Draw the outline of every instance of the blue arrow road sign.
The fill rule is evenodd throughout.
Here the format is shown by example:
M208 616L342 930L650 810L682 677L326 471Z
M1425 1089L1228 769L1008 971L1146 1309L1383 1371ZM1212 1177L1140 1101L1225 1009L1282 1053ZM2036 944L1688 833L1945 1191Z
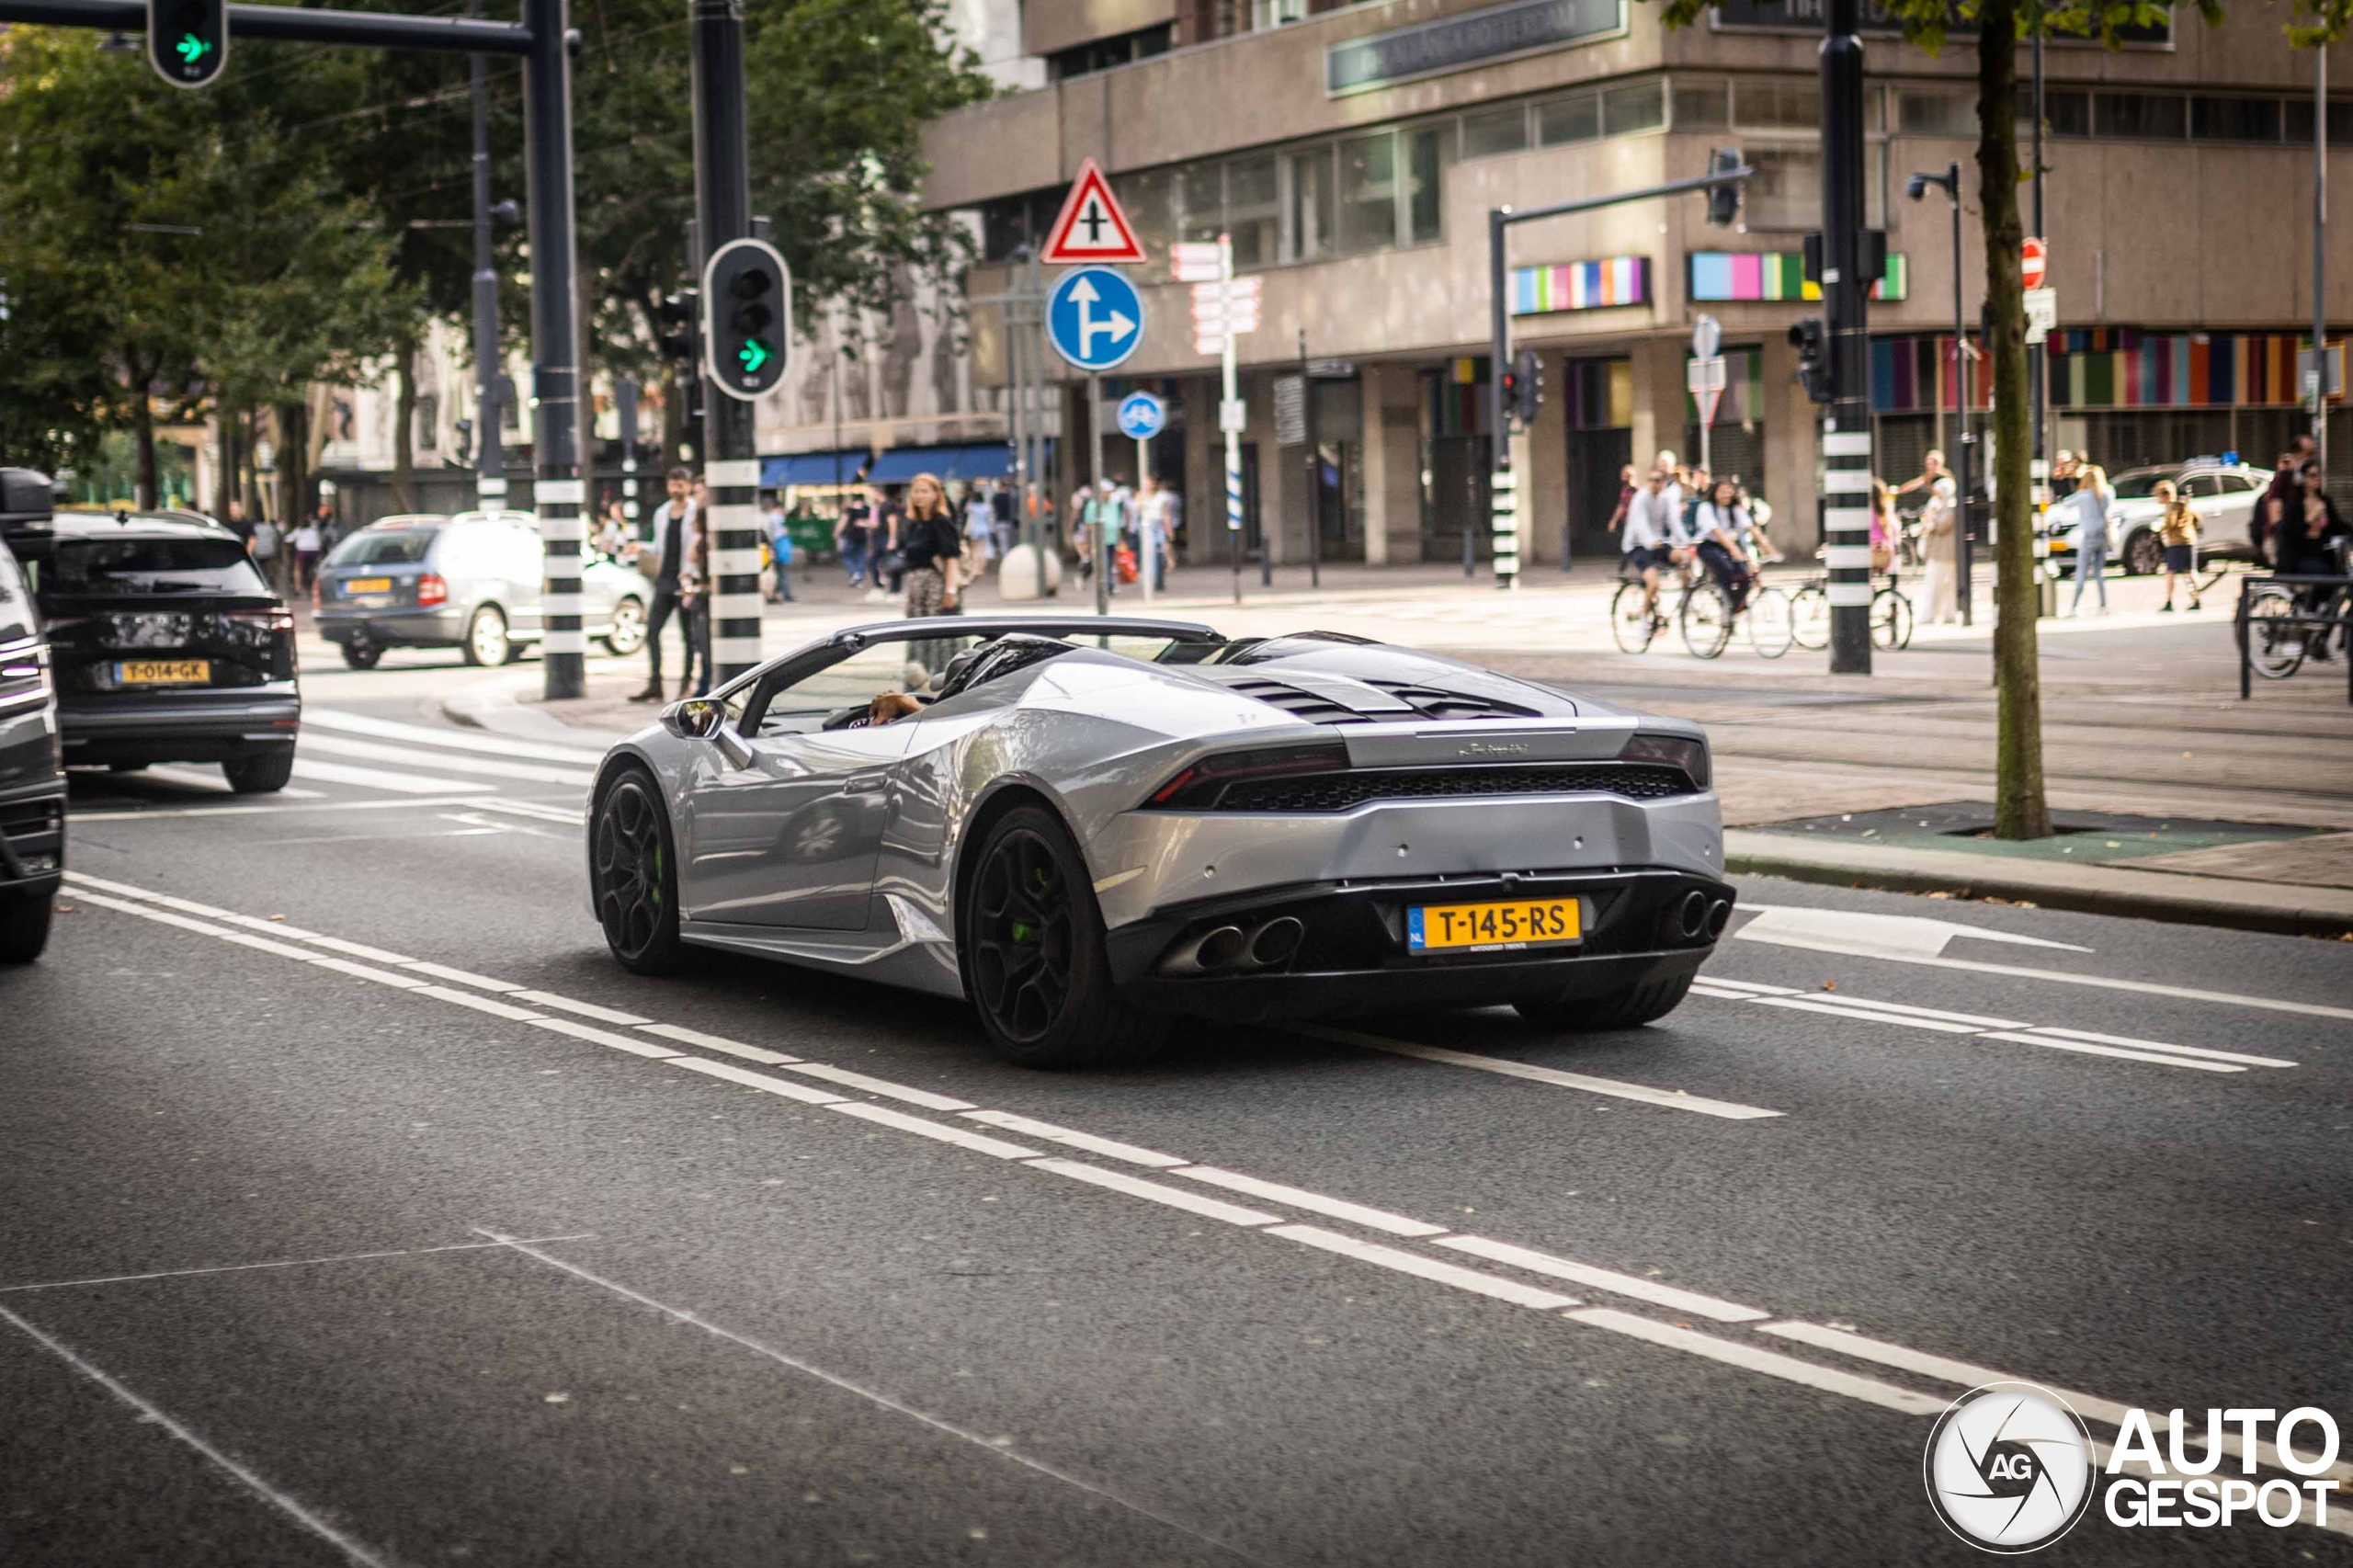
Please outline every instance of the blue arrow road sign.
M1147 440L1160 434L1165 423L1165 408L1161 399L1150 392L1139 391L1130 394L1118 405L1117 415L1119 426L1126 436L1138 440Z
M1142 343L1145 312L1138 291L1122 275L1106 267L1084 267L1066 273L1049 294L1046 314L1048 336L1055 351L1074 368L1090 372L1108 370L1126 361Z

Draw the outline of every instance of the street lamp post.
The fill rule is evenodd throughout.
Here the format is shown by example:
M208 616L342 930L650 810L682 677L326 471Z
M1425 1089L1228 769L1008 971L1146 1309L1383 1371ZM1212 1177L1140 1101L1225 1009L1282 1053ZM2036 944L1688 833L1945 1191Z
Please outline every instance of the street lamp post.
M1955 471L1960 518L1957 542L1958 605L1963 625L1972 625L1971 583L1972 554L1970 535L1972 436L1970 428L1971 390L1964 298L1962 222L1960 165L1955 162L1942 174L1914 174L1907 182L1906 195L1915 202L1924 199L1929 187L1942 187L1951 201L1956 374Z

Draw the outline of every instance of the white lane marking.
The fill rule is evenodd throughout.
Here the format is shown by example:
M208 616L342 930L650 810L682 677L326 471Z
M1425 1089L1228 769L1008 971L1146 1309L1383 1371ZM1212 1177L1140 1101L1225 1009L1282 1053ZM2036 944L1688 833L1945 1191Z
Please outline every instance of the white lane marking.
M142 918L308 963L321 962L319 956L289 944L257 937L100 893L77 889L76 895L84 903L113 909Z
M469 1244L449 1244L420 1248L398 1249L221 1266L213 1266L0 1286L0 1294L136 1282L234 1272L300 1267L335 1263L392 1259L460 1251L481 1250L504 1244L480 1242ZM535 1239L551 1242L594 1238L594 1233L577 1233Z
M1011 1131L1142 1166L1165 1169L1188 1164L1185 1159L1004 1111L973 1108L961 1113L965 1118Z
M224 1453L175 1418L78 1354L65 1344L5 1307L0 1307L1 1317L87 1379L238 1482L257 1497L341 1551L347 1560L369 1568L391 1568L390 1560L354 1539L242 1463Z
M1813 947L1836 942L1840 949L1861 955L1902 959L1938 955L1956 937L2080 952L2094 950L2079 945L2019 935L1939 918L1824 908L1743 903L1740 908L1754 915L1733 935L1745 939Z
M1284 1025L1289 1031L1368 1049L1611 1096L1732 1119L1757 1119L1781 1117L1784 1112L1722 1101L1639 1085L1586 1075L1493 1057L1462 1052L1322 1026Z
M1966 1388L2001 1381L2029 1381L2050 1389L2087 1417L2120 1428L2132 1405L2060 1387L2047 1379L2030 1379L1801 1320L1758 1324L1758 1331ZM2353 1461L2338 1460L2319 1473L2353 1483ZM2233 1458L2245 1459L2246 1449L2241 1439L2226 1431L2219 1448ZM2283 1469L2275 1447L2268 1442L2257 1442L2255 1452L2259 1462ZM2156 1412L2152 1425L2161 1432L2168 1426L2163 1407L2137 1406ZM2195 1446L2203 1449L2203 1431L2193 1429L2184 1435L2197 1437Z
M2291 1061L2211 1049L2170 1044L2052 1026L2030 1026L2029 1032L2153 1051L2179 1054L2252 1065L2286 1068L2299 1065Z
M1809 997L1792 996L1754 996L1746 999L1757 1004L1832 1016L1847 1017L1943 1033L1972 1035L1984 1032L1975 1026L1883 1012L1850 1004L1835 1004Z
M496 756L587 765L592 767L607 755L601 750L539 743L458 729L390 720L313 705L305 708L302 723L306 730L327 730Z
M2076 1054L2103 1056L2191 1070L2230 1074L2245 1072L2244 1065L2161 1054L2151 1051L2129 1050L2020 1031L1995 1030L1986 1032L1978 1038L2028 1044Z
M492 996L483 996L445 986L424 985L419 988L419 994L513 1021L525 1022L536 1021L543 1016L526 1009L511 1006Z
M1699 983L1692 987L1690 994L1722 1000L1748 1000L1752 994L1745 992L1717 988Z
M157 765L141 770L135 777L212 792L226 793L233 792L224 776L181 767ZM324 792L287 786L273 793L282 797L300 799L325 799Z
M1444 1234L1447 1228L1398 1214L1212 1166L1194 1165L1169 1173L1267 1200L1403 1237L1424 1238Z
M652 1046L633 1039L561 1018L536 1017L529 1021L529 1026L598 1044L631 1054L658 1060L676 1058L681 1053Z
M559 806L534 801L494 799L485 799L469 803L472 809L519 816L574 826L585 824L586 812L580 810L567 810Z
M1773 1315L1767 1312L1649 1279L1586 1265L1531 1249L1473 1235L1450 1235L1434 1244L1540 1274L1645 1301L1669 1309L1727 1323L1752 1323Z
M1278 1223L1279 1216L1108 1169L1057 1158L1043 1158L1030 1162L1030 1168L1043 1170L1203 1217L1243 1227L1272 1226Z
M427 983L415 977L339 958L313 957L310 960L314 966L338 971L361 979L404 990L423 988Z
M983 1135L960 1126L934 1122L884 1107L865 1102L842 1100L827 1108L840 1113L1006 1160L1029 1160L1038 1156L1043 1152Z
M110 881L76 870L67 872L68 881L134 899L263 933L277 938L306 942L349 956L385 964L413 966L414 960L386 949L313 932L278 921L272 921Z
M683 1043L771 1065L797 1062L799 1059L778 1052L668 1023L648 1023L639 1026L643 1031Z
M524 988L518 984L489 978L466 971L426 960L412 960L404 966L417 972L479 989L504 994L519 992Z
M1266 1232L1328 1252L1525 1307L1547 1311L1578 1306L1576 1299L1490 1274L1304 1224L1284 1224Z
M346 784L410 794L436 795L470 790L486 792L495 790L495 785L345 764L308 760L299 755L291 766L294 776L324 782Z
M818 1062L798 1060L784 1064L791 1073L813 1077L939 1111L959 1112L973 1108L971 1102Z
M769 1075L754 1073L729 1063L676 1054L668 1059L671 1065L806 1104L827 1106L847 1103L842 1097Z
M1728 988L1758 994L1797 994L1796 988L1766 984L1710 974L1697 976L1697 983L1717 987Z
M2026 1021L1988 1017L1851 995L1844 992L1829 993L1808 994L1808 999L1836 1006L1848 1006L1881 1013L1891 1013L1912 1017L1947 1021L1987 1029L2024 1028L2030 1027Z
M2170 997L2179 999L2353 1021L2353 1007L2298 1002L2124 979L2106 975L2052 971L2031 967L1933 956L1898 957L1882 953L1853 955L1890 961ZM1779 945L1838 953L1852 953L1846 946L1773 939Z
M407 767L426 766L456 775L511 779L587 789L594 781L594 772L521 761L511 761L483 757L421 753L415 747L326 735L305 735L299 745L301 753Z
M642 1026L651 1021L640 1016L539 990L523 990L511 993L514 1001L531 1003L619 1026Z
M1220 1539L1097 1483L1024 1453L1005 1437L990 1437L912 1405L893 1396L858 1383L684 1309L676 1307L542 1251L529 1243L475 1227L476 1232L539 1262L780 1365L1033 1471L1069 1485L1251 1562L1262 1561Z
M1678 1327L1612 1309L1592 1308L1564 1313L1569 1319L1779 1379L1881 1406L1907 1415L1932 1416L1941 1412L1950 1401L1819 1365L1778 1352Z
M119 822L165 818L240 816L304 812L423 809L446 805L461 805L487 810L490 803L486 798L474 794L455 794L445 797L389 800L323 800L317 804L224 804L180 808L152 808L96 812L68 809L70 817L77 823ZM295 791L282 790L277 792L280 798ZM308 797L313 791L299 791Z

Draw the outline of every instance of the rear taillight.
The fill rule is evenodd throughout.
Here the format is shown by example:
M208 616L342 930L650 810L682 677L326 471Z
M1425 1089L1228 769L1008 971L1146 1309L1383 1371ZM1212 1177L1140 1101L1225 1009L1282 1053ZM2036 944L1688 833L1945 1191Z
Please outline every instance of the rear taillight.
M1176 810L1205 809L1212 805L1226 785L1239 780L1261 778L1273 776L1346 769L1349 764L1345 744L1333 743L1297 746L1276 747L1217 754L1199 759L1166 781L1148 798L1147 806Z
M296 626L291 611L280 606L266 609L239 610L228 612L227 618L231 622L243 626L255 627L268 632L292 633Z
M1710 755L1705 742L1696 738L1639 732L1629 738L1619 754L1619 761L1665 765L1681 770L1695 789L1705 790L1711 786Z
M447 582L436 573L425 573L417 580L417 603L421 608L444 604L449 597Z
M27 639L0 646L0 712L11 712L46 703L51 694L48 647L38 639Z

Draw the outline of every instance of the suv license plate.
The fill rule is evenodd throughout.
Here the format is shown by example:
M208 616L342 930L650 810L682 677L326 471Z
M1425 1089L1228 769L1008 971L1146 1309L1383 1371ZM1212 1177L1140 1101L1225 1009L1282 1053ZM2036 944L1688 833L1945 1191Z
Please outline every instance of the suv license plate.
M119 662L116 666L117 682L119 686L209 684L210 679L210 660L152 660Z

